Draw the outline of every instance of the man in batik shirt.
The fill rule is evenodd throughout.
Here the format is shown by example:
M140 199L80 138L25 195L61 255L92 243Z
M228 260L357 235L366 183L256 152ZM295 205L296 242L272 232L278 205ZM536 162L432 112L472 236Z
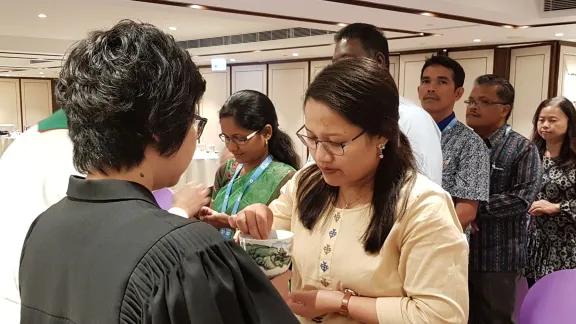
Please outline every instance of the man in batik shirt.
M514 323L512 318L515 304L516 286L526 262L526 251L528 210L540 189L542 173L540 158L536 146L526 138L516 132L507 124L514 102L514 89L509 82L495 75L485 75L477 78L473 89L467 101L467 123L485 142L490 151L491 166L490 193L489 202L480 204L476 222L479 230L470 236L469 292L470 296L470 309L469 324L497 323Z
M459 63L446 56L434 56L426 61L421 71L421 82L418 89L421 105L434 119L442 133L441 141L443 156L443 168L442 187L452 195L458 216L463 229L467 228L475 219L479 203L488 201L489 191L489 155L486 146L480 137L471 129L457 120L454 110L455 103L463 96L464 88L465 72Z

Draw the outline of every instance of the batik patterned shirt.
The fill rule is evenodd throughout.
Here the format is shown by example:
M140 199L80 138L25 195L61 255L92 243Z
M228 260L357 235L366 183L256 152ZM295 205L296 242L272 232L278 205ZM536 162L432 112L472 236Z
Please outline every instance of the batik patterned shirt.
M489 201L485 203L480 203L476 221L479 231L470 235L470 271L477 272L521 272L526 262L527 221L529 217L527 212L540 189L542 174L541 162L538 151L535 145L525 137L514 131L508 125L504 125L485 141L490 151L491 166L490 191Z
M471 129L457 120L454 125L448 129L448 127L444 128L442 135L443 169L442 187L455 198L487 202L489 195L490 169L490 161L489 152L483 140Z

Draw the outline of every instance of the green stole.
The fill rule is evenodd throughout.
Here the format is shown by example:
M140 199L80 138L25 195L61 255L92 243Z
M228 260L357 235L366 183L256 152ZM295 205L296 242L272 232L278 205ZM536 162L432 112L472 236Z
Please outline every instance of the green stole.
M41 132L57 129L66 129L68 128L66 115L62 109L59 109L46 119L42 120L38 123L38 131Z

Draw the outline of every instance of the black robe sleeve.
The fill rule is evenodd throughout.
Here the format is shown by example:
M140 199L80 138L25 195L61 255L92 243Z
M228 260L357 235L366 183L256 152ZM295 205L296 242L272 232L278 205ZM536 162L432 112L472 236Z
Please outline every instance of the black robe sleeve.
M270 281L241 247L230 241L226 241L204 250L190 254L161 280L154 290L150 301L144 311L144 323L150 324L171 323L177 324L200 323L204 324L219 323L227 324L286 323L299 323Z

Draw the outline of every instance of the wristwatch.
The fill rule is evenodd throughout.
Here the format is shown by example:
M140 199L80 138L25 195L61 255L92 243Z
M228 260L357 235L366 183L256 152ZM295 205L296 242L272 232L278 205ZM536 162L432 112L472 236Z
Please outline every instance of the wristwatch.
M342 292L344 292L344 296L342 300L339 312L342 316L348 317L349 313L348 308L349 301L352 296L357 296L357 294L352 290L347 288Z

